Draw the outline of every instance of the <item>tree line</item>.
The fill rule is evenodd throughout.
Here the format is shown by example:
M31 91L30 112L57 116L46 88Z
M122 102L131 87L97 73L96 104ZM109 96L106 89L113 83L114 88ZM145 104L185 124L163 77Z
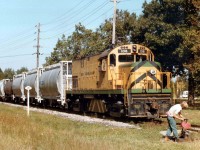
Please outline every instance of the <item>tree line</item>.
M13 75L22 73L23 72L27 72L28 70L29 69L25 67L21 67L21 68L15 71L11 68L6 68L3 72L1 68L0 69L0 80L3 79L12 79L13 77Z

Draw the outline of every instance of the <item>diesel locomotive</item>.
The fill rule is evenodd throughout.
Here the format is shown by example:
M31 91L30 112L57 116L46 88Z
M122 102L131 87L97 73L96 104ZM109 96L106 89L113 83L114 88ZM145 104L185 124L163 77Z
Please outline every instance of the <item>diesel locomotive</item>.
M14 77L12 83L12 100L19 99L26 102L26 91L24 91L24 86L29 86L34 87L30 98L32 99L31 103L40 103L52 106L62 106L63 108L75 111L88 112L92 112L104 114L108 114L114 117L144 117L153 118L165 116L165 112L169 109L171 102L171 90L170 86L171 76L171 72L163 72L159 62L154 61L154 55L150 49L144 46L137 44L129 44L127 45L118 46L112 49L107 50L99 54L94 55L71 61L61 61L60 63L49 66L43 68L39 68L34 71L26 73L23 75ZM11 83L4 79L0 83L1 90L6 87L6 83ZM21 88L21 95L15 93L16 89L15 83L19 83L23 85L17 87L19 92ZM9 95L2 92L1 91L0 96L4 98ZM19 82L19 78L23 81L24 82Z
M171 91L170 84L171 72L163 72L160 63L154 61L154 55L150 49L144 46L136 44L130 44L117 47L113 49L107 50L100 54L73 61L72 66L72 90L65 91L68 101L73 101L73 109L77 111L87 111L101 113L109 113L111 116L118 117L126 116L131 117L147 117L151 118L163 116L170 106L171 100Z

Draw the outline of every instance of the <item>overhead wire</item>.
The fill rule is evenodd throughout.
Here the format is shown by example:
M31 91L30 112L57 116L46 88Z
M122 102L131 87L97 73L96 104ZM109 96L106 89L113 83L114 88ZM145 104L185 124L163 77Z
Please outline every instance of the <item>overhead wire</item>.
M64 19L64 17L78 7L80 6L78 5L80 5L85 1L81 0L80 0L81 2L76 3L74 7L73 5L72 8L66 12L64 13L60 16L46 23L40 24L44 26L57 22L56 21L62 20L60 19Z
M104 12L104 13L100 15L96 18L95 18L86 24L87 25L92 24L90 23L94 23L92 22L98 19L102 16L106 14L108 12L112 10L113 6L111 7ZM71 35L69 34L65 34L65 36ZM57 36L58 35L54 36L57 37ZM62 33L61 32L61 34L62 34Z
M2 41L0 39L0 48L6 50L4 49L9 49L9 51L18 49L29 44L33 42L34 41L29 41L22 43L20 42L31 38L34 37L34 34L29 34L32 28L25 30L16 34L11 38L6 39ZM51 21L44 24L40 24L46 26L51 25L52 22L57 21L62 21L62 23L55 26L53 28L58 27L59 31L64 28L64 22L66 25L67 21L68 20L62 20L65 19L66 14L73 13L74 14L68 17L71 20L73 20L78 17L77 16L81 16L78 14L80 14L87 8L95 2L97 0L92 0L90 1L81 7L80 8L77 12L77 9L75 12L73 8L71 10L60 16ZM106 1L104 1L101 5L98 6L93 10L88 13L82 17L79 17L80 18L75 20L81 20L82 22L86 21L93 15L94 15L106 5L110 2ZM19 54L19 55L1 56L0 57L1 58L14 57L31 55L33 54ZM91 23L95 20L99 19L99 17L98 17L96 18L95 18L91 21L88 22L87 25ZM82 0L77 6L76 8L78 8L83 2ZM63 33L67 30L63 31L61 31L63 32L55 35L65 34ZM108 10L105 10L107 11L100 15L100 16L104 15ZM72 22L75 23L75 21ZM68 28L71 29L73 28ZM110 11L110 8L109 9ZM73 27L74 29L74 26Z
M18 42L23 42L25 40L32 38L33 40L34 36L33 38L34 34L33 33L28 35L27 35L23 37L18 38L12 41L7 43L2 43L4 44L0 45L0 49L9 48L10 46L17 45L20 43Z
M74 25L77 21L81 22L85 21L90 17L93 15L94 15L105 6L110 2L107 2L107 0L106 1L105 0L103 4L102 2L102 4L98 6L94 9L88 13L86 13L88 14L83 16L85 17L81 17L79 18L75 21L67 25ZM71 30L75 27L73 26L74 27L69 27L68 29L57 34L55 34L51 36L45 38L41 38L45 40L47 39L50 39L62 34L65 34L63 33ZM94 19L96 19L100 18L98 17L96 18ZM105 11L108 12L108 10ZM105 14L105 13L106 12L102 13ZM103 14L99 15L102 16L102 15ZM60 29L62 29L61 27Z
M13 57L24 56L33 55L31 54L20 54L16 55L10 55L4 56L0 56L0 58L4 58Z
M101 17L102 16L106 14L106 12L107 14L109 10L112 11L110 10L114 7L113 6L111 7L106 11L102 14L96 18L95 18L88 23L87 22L86 26L90 24Z
M76 16L82 12L87 8L92 5L95 1L98 1L96 0L91 0L79 9L72 13L72 14L69 18L65 18L64 21L65 22L62 22L59 24L44 31L42 32L47 32L51 30L59 28L60 26L63 27L61 26L66 26L66 24L65 23L69 21L67 20L73 20Z
M21 31L12 35L8 35L12 37L0 39L0 46L1 44L1 43L5 43L11 41L16 38L24 35L30 32L34 32L33 31L34 28L33 27L29 28L23 31Z
M11 52L18 49L22 48L31 44L32 42L33 44L33 41L29 41L18 45L16 45L12 47L10 47L0 50L0 52L4 52L9 50L9 52Z
M73 24L77 23L78 21L81 22L85 21L86 20L91 16L95 15L98 11L104 8L109 2L106 1L108 0L104 1L105 2L95 8L91 11L82 17L79 18L71 23L70 24L70 25Z

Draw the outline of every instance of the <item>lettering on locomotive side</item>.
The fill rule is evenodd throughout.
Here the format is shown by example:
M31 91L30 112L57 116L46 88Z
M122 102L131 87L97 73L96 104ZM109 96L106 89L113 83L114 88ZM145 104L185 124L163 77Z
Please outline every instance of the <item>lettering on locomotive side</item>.
M139 47L141 48L137 51L140 53L145 54L147 53L147 49L146 51L145 47Z
M128 49L128 46L122 46L119 48L124 49Z
M81 76L94 75L95 73L95 71L90 71L92 72L87 72L81 73Z

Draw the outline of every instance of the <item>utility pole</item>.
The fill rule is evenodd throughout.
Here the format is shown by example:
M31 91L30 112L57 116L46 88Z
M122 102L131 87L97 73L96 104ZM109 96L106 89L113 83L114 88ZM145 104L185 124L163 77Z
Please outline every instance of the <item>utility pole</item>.
M36 51L37 58L37 62L36 67L39 68L39 59L40 51L39 53L40 43L40 22L37 26L37 47L36 45L37 49L37 53Z
M37 26L36 24L37 30L37 42L36 49L37 47L36 57L36 61L37 61L36 65L37 69L36 67L37 71L37 75L36 84L37 89L36 87L37 99L38 103L40 100L39 95L38 97L39 91L39 77L40 73L39 64L39 60L40 50L39 52L40 46L40 22Z
M117 4L117 0L113 0L114 4L114 8L113 21L113 26L112 39L112 44L114 47L115 43L115 39L116 33L115 33L116 19L116 10Z

